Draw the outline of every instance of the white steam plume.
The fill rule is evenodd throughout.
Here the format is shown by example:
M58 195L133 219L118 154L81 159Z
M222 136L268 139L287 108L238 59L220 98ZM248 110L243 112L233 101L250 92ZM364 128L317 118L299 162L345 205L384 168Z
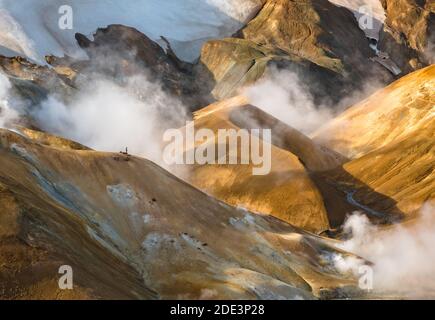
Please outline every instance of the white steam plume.
M358 255L373 263L373 285L375 292L398 295L409 298L430 297L435 298L435 208L433 204L426 203L422 208L419 216L415 222L402 225L395 225L389 228L383 229L371 224L365 215L355 214L348 218L343 231L352 233L352 238L342 244L340 248ZM342 270L350 269L357 275L358 268L365 263L357 258L350 261L337 260L336 267Z
M13 121L18 119L19 115L17 111L11 107L10 102L9 91L11 88L11 84L8 79L4 74L0 72L0 128L4 128L8 126Z
M336 5L344 7L354 12L358 12L362 7L365 7L370 8L371 13L373 17L377 19L381 22L385 22L385 11L380 0L330 0L330 2Z
M132 154L142 156L161 164L161 149L162 135L161 130L173 121L182 120L186 115L185 110L179 101L163 92L159 84L150 82L143 76L137 76L129 79L124 87L108 80L99 80L86 88L82 88L72 102L67 105L61 102L52 96L47 99L34 114L34 116L42 128L48 131L76 141L100 151L119 152L127 147Z
M313 101L313 98L308 91L308 89L304 87L295 73L288 71L284 71L272 69L266 78L247 88L244 93L248 98L252 104L292 127L304 133L308 133L312 132L334 117L331 109L321 106L317 108Z
M243 94L249 99L250 103L275 117L290 126L309 136L322 126L349 107L363 100L378 90L384 87L383 82L376 78L372 78L369 82L365 82L362 87L351 92L334 105L325 98L321 104L316 104L312 95L296 73L288 70L279 70L275 68L271 68L266 76L251 86L244 89Z

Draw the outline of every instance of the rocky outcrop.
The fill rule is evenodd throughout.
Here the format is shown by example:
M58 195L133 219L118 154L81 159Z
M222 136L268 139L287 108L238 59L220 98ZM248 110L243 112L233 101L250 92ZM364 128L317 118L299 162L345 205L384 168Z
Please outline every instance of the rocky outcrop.
M73 85L69 78L59 74L48 67L35 64L22 57L13 57L11 58L0 56L0 71L7 75L12 84L16 94L22 98L36 104L46 98L48 92L55 93L65 97L73 92Z
M381 0L386 12L386 17L385 26L381 34L379 46L380 50L388 52L393 60L406 72L412 71L434 62L435 44L435 4L433 1L403 0Z
M76 39L81 48L85 49L91 60L79 67L81 73L90 73L95 72L109 76L118 79L141 74L145 75L152 81L160 81L164 89L168 92L180 98L188 106L194 109L202 105L206 104L209 100L205 97L206 93L197 84L194 79L192 71L193 65L182 61L178 59L166 39L162 38L166 43L167 47L166 51L158 44L150 39L145 35L133 28L120 25L111 25L106 28L99 28L93 36L93 42L80 33L76 34Z
M211 85L213 95L219 99L234 95L240 87L253 82L260 78L271 65L292 70L301 74L302 79L309 87L315 97L321 99L327 97L337 101L351 90L357 88L369 77L375 77L389 82L393 77L380 66L369 59L374 54L364 33L358 26L354 16L348 9L336 6L325 0L303 1L269 0L255 18L233 38L211 41L203 46L200 69L208 71L212 74Z

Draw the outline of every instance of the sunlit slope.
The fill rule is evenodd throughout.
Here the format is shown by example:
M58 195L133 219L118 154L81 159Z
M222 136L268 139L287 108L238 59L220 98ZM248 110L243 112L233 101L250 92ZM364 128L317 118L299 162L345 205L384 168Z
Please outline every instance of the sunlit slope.
M385 88L380 90L369 98L347 110L314 134L314 138L332 149L352 158L356 158L389 144L397 142L414 132L425 130L431 130L431 125L435 112L435 64L426 68L417 71L404 77Z
M15 130L24 136L30 139L43 145L49 146L61 149L80 150L89 150L91 149L78 143L67 139L40 131L30 129L25 127L17 126Z
M238 298L247 299L337 297L346 294L361 294L355 287L355 279L341 274L332 265L331 254L347 255L332 248L329 241L304 232L274 218L255 214L229 206L212 198L188 185L147 160L123 155L45 146L10 131L0 130L0 276L1 298ZM68 294L57 289L58 267L64 264L73 266L75 290ZM16 267L11 274L11 263Z
M196 187L232 205L243 207L253 211L271 214L292 224L316 232L323 231L329 228L329 223L322 197L309 177L308 170L321 171L335 168L343 162L344 158L337 154L314 144L309 138L253 106L248 104L246 99L241 96L214 104L195 113L195 129L207 128L213 130L217 137L217 129L249 129L272 128L271 165L271 172L266 175L253 175L253 165L240 164L240 144L237 148L238 164L217 165L213 164L181 166L179 175Z
M356 199L365 205L382 212L395 212L410 217L418 211L424 203L434 201L435 185L434 177L435 157L435 89L435 66L433 65L404 77L386 88L381 90L366 100L346 111L315 134L316 140L334 149L355 159L345 164L335 179L346 181L350 187L358 191L355 195Z
M413 217L426 202L435 202L435 118L431 119L425 129L412 132L399 141L376 150L360 158L345 164L344 170L377 192L375 193L357 193L356 196L367 205L379 210L392 211L397 211ZM386 197L378 197L379 193L394 200L394 208L391 207L391 201L385 201Z

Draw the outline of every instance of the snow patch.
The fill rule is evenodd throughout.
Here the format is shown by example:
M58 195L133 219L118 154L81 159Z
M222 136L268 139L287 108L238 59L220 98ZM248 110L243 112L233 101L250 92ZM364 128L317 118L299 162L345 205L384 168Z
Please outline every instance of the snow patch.
M361 28L364 32L368 38L379 40L379 33L383 26L386 16L385 11L382 5L380 0L330 0L330 2L336 5L344 7L348 9L353 12L357 21L364 23L365 16L372 18L372 24L369 24L369 28L363 27L359 22Z
M52 0L48 1L32 0L2 0L0 4L0 45L1 53L15 52L44 64L44 56L50 54L61 56L66 53L71 56L81 58L86 56L78 46L74 37L77 32L90 36L97 28L104 27L110 24L121 24L134 27L156 41L160 42L160 36L165 36L171 43L176 53L184 60L193 61L198 57L202 45L207 39L227 37L231 35L243 26L246 21L258 10L260 1L256 0L133 0L126 1L110 0L99 1L91 0ZM70 5L73 10L73 29L63 30L59 28L59 8L63 5Z
M10 14L7 10L0 8L0 53L7 56L11 56L19 54L22 54L33 60L37 60L38 58L34 45L33 41L29 39L25 32L21 26ZM1 1L0 4L1 7Z

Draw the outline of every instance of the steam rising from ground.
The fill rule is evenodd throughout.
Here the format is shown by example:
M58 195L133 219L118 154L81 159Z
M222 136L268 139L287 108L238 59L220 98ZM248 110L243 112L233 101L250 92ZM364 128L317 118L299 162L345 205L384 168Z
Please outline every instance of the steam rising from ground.
M52 96L40 106L34 115L42 128L48 131L79 142L96 150L117 152L128 147L131 153L145 157L156 162L160 162L161 154L162 129L183 119L186 114L185 109L178 100L163 92L159 84L150 82L143 76L137 76L129 79L122 86L111 81L100 79L91 85L81 89L71 103L65 104Z
M293 72L288 70L279 70L275 68L271 68L267 75L261 80L244 90L244 95L248 96L249 102L290 126L308 135L313 133L343 111L354 104L363 100L379 89L384 87L382 81L374 77L368 82L364 83L360 89L352 91L338 103L334 105L327 99L320 105L314 102L314 97L310 94L309 89L302 82L300 76Z
M420 214L415 223L402 225L395 225L389 228L381 229L371 224L365 215L355 214L348 218L343 231L352 233L352 238L339 246L343 249L356 254L374 263L373 270L373 285L375 291L403 295L409 297L435 297L435 245L435 206L427 203L421 210ZM365 263L361 260L350 258L344 261L337 261L337 267L343 269L350 269L358 275L358 268Z
M8 79L4 74L0 73L0 128L5 128L11 122L18 118L18 112L13 109L10 105L9 96L9 90L11 89L11 85Z
M296 74L289 71L279 71L275 69L263 80L246 89L245 93L252 104L292 127L304 133L308 133L312 132L326 122L333 118L333 112L329 109L316 106L313 101L313 97L309 94L308 89L304 87Z

